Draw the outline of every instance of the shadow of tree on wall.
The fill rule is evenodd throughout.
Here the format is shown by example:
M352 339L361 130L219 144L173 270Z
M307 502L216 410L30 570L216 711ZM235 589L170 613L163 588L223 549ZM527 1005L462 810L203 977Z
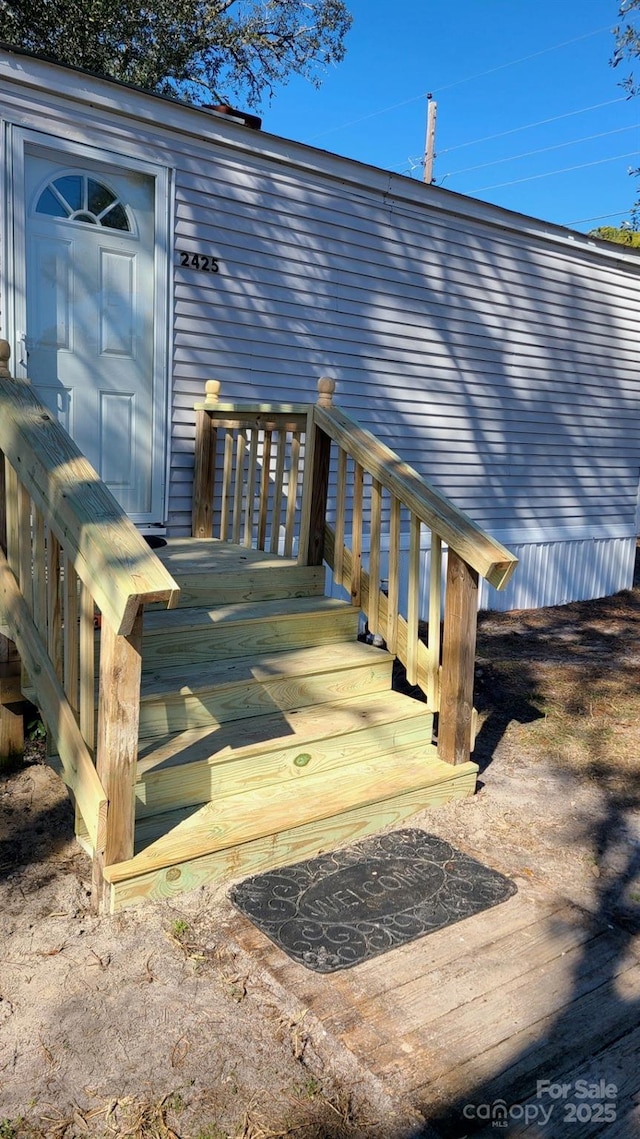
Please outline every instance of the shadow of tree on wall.
M179 312L189 314L188 331L177 321L176 350L181 408L200 395L202 380L218 375L229 398L290 399L294 393L313 401L317 376L327 373L338 379L336 400L488 529L592 527L601 532L633 528L638 477L637 406L630 324L623 302L612 302L610 265L601 251L573 248L567 240L548 241L522 220L497 210L493 222L457 215L459 196L425 188L423 209L416 199L415 183L403 200L401 178L392 182L396 196L344 184L328 186L311 173L274 171L250 156L235 169L223 203L215 197L190 202L186 188L180 217L214 235L224 267L213 296L186 282L178 285ZM560 593L570 597L577 569L560 558L555 567ZM189 375L197 375L197 384L189 392Z

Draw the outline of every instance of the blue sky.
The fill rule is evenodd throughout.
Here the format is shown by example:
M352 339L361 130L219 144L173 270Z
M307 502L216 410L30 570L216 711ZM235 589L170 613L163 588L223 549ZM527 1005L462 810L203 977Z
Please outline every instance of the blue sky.
M280 90L263 112L265 130L378 166L422 178L419 162L424 148L427 92L432 92L438 103L435 174L438 185L542 219L586 230L600 224L618 224L629 215L638 182L627 171L640 165L640 96L629 101L618 84L630 68L610 66L618 4L615 0L421 0L349 0L354 21L344 62L328 72L319 91L298 78Z

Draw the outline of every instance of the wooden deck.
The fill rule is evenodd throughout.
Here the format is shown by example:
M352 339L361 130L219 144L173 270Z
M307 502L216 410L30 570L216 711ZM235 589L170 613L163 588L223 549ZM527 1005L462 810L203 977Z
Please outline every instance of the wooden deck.
M392 1139L421 1133L455 1139L470 1135L542 1136L546 1139L601 1136L630 1139L640 1135L640 944L624 931L602 923L567 900L536 893L528 882L518 882L519 893L502 905L343 972L319 976L292 962L238 913L230 917L230 937L318 1020L323 1030L350 1051L360 1067L379 1079L406 1122ZM425 1125L412 1130L408 1121L417 1116Z

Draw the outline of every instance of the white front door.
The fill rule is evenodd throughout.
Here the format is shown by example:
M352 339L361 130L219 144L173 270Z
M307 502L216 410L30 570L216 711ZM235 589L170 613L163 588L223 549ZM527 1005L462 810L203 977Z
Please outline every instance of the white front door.
M155 240L155 178L116 166L85 161L77 156L27 146L24 151L25 233L24 326L20 320L20 304L16 302L16 324L24 334L17 351L40 398L55 413L130 516L137 522L162 522L164 455L162 402L158 400L154 314L156 307Z

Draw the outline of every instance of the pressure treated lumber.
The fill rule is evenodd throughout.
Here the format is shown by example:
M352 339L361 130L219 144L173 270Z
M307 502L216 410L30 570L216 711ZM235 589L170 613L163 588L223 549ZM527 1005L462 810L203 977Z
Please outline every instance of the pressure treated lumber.
M176 603L178 588L89 463L60 425L35 396L28 381L0 378L0 446L36 505L72 559L78 575L89 588L105 619L120 633L130 633L140 604L146 601L163 601L170 606Z
M438 747L440 758L451 763L467 762L472 748L473 720L473 692L478 600L478 575L451 549L448 556L445 618L444 627Z
M432 717L419 702L392 692L371 694L336 703L329 709L319 706L234 722L217 729L192 730L169 736L141 749L136 790L139 819L186 806L198 805L241 790L248 793L276 784L299 783L301 794L307 794L308 779L325 773L329 782L337 771L350 766L356 776L356 765L386 757L390 761L411 750L413 756L436 754L431 741ZM139 825L136 834L144 842L149 832Z
M405 666L408 659L408 632L407 621L394 609L392 620L395 630L395 653ZM429 685L429 671L430 659L425 645L419 640L416 646L416 669L417 683L424 693ZM330 567L334 566L336 557L335 534L328 525L325 529L325 559ZM360 576L361 605L364 612L368 612L371 589L368 571L361 569ZM351 550L345 546L342 551L343 573L343 583L348 590L351 579L353 561ZM389 623L389 599L380 590L378 600L380 621L383 627ZM438 710L437 706L432 705L433 711Z
M312 705L320 705L375 691L382 692L390 689L393 659L388 653L355 642L211 662L204 668L201 664L159 668L142 676L140 720L140 738L207 726L215 726L227 721Z
M467 797L473 794L477 769L472 764L473 770L469 772L448 767L442 782L391 797L374 805L368 804L258 839L158 870L138 872L135 857L126 867L110 868L105 871L106 878L112 882L111 909L115 911L145 900L169 898L200 885L227 881L307 858L346 842L358 840L389 826L398 824L424 808Z
M217 432L212 419L206 412L201 409L196 412L196 432L195 447L192 516L192 536L197 539L210 538L212 534L212 504L215 487L215 456Z
M3 620L10 630L10 637L16 644L28 673L37 686L38 704L44 718L54 734L64 773L64 781L72 791L83 816L94 848L102 848L106 823L107 798L58 677L41 641L37 630L4 554L0 550L0 605Z
M0 663L0 770L24 755L24 701L21 685L20 664Z
M179 607L225 604L246 601L272 600L301 596L321 596L324 592L325 577L323 566L300 566L295 559L280 558L264 551L253 550L239 544L224 543L217 539L169 539L166 545L155 551L160 561L180 585Z
M384 798L363 800L356 806L350 806L360 789L348 790L354 779L350 773L332 793L330 804L310 795L304 797L300 814L294 805L300 797L295 785L284 794L273 788L268 802L242 805L242 795L226 797L225 814L231 827L236 823L233 843L227 846L229 830L221 837L216 829L210 837L210 848L199 855L195 852L206 845L206 837L196 839L200 826L211 829L215 824L206 807L182 823L178 834L172 832L129 861L105 869L105 878L116 887L112 895L112 908L138 902L144 897L166 897L200 884L239 876L306 857L350 839L357 839L403 819L428 806L473 795L477 770L476 764L454 769L433 759L410 765L403 759L401 770L405 772L401 786L396 785L394 771L386 775L391 788ZM283 818L294 813L298 825L286 828ZM174 861L180 846L190 847L187 857ZM192 842L188 838L189 825L194 832ZM418 787L410 788L413 778L418 779ZM378 792L386 785L381 775ZM274 826L269 827L272 809Z
M134 789L138 742L139 704L143 610L140 606L131 634L126 637L116 635L106 623L102 627L100 638L100 692L96 744L96 771L108 798L108 807L103 845L96 848L93 867L94 902L98 904L103 900L104 884L102 874L104 866L130 858L133 854L135 834L135 800Z
M294 598L281 600L220 606L209 609L187 608L166 613L154 612L149 614L145 623L143 650L145 663L153 667L162 663L185 664L264 652L344 641L357 635L359 613L343 602L328 598Z
M505 588L519 560L504 547L488 535L434 487L429 484L409 465L401 461L398 455L360 426L344 412L334 406L324 407L316 405L314 409L314 421L321 430L332 439L383 486L441 538L497 589Z

